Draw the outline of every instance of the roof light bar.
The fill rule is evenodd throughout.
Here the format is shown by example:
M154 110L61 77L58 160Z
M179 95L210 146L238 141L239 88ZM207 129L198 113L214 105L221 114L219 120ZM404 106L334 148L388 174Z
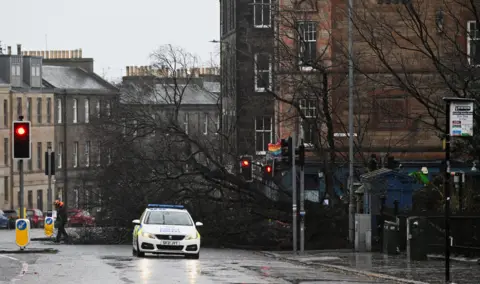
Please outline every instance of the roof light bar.
M176 205L160 204L148 204L147 208L169 208L182 209L186 208L182 205Z

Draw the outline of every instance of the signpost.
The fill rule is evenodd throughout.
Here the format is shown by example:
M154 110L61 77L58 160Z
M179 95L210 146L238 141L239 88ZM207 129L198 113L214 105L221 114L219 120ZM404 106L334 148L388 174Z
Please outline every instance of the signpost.
M17 219L15 228L16 232L16 243L22 250L29 244L30 240L30 233L29 235L30 229L30 223L28 219Z
M46 218L45 219L44 230L45 234L47 237L51 237L54 233L54 222L53 217L48 217Z
M445 213L444 211L445 221L445 279L446 283L450 283L450 248L453 244L453 240L450 234L450 204L451 200L450 179L450 151L451 137L465 138L469 138L473 137L473 124L474 100L470 99L453 97L444 97L443 99L446 103L445 113L446 113L445 149L445 160L444 183Z

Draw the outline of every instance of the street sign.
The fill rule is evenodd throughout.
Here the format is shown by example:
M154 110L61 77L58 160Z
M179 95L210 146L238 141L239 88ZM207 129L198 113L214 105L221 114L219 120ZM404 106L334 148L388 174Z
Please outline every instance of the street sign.
M30 223L28 219L17 219L15 229L16 227L16 243L20 248L24 248L29 244L30 240Z
M474 102L470 101L450 101L450 136L455 137L461 136L462 137L473 137L473 120L474 106Z
M44 232L47 237L51 237L54 233L54 221L52 217L47 217L45 220L44 228Z

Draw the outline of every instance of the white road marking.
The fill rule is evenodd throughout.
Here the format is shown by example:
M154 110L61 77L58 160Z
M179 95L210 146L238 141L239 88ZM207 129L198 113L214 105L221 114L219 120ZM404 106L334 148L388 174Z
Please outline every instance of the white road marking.
M16 258L6 255L0 255L1 258L4 258L12 260L18 262L22 264L22 268L20 272L17 276L11 280L11 283L15 283L15 282L20 280L21 276L22 277L27 273L28 269L28 265L27 263L20 260Z

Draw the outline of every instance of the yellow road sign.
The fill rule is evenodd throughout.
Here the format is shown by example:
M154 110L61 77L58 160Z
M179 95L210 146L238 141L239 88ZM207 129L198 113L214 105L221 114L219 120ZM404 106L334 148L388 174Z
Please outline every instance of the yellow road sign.
M44 232L47 237L51 237L53 235L54 231L54 221L52 217L46 217L44 227Z
M30 240L30 223L28 219L17 219L15 228L16 232L16 243L20 248L24 248L25 247L29 244Z

